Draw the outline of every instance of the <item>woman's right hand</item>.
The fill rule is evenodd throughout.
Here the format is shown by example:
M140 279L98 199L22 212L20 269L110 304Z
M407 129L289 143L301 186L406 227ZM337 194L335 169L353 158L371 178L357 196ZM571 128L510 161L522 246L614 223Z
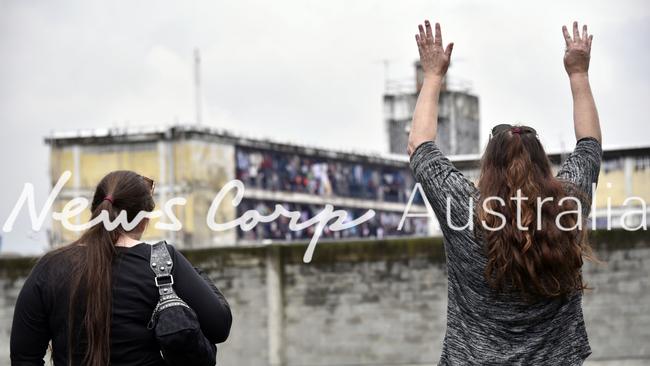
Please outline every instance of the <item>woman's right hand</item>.
M419 33L415 36L420 56L421 65L425 76L434 76L441 77L445 75L450 63L450 59L453 48L453 43L450 43L444 50L443 47L440 23L435 23L435 37L433 34L430 23L427 19L424 26L419 25Z
M587 30L587 25L583 25L583 31L581 37L578 26L578 23L574 21L573 26L573 39L569 34L567 27L563 26L562 28L566 44L566 47L564 57L564 66L569 76L582 73L587 74L589 68L590 54L593 35L588 35Z

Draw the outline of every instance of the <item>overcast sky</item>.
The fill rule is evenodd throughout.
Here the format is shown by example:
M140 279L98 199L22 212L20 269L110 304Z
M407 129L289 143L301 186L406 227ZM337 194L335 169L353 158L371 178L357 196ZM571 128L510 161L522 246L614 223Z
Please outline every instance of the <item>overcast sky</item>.
M192 49L199 47L202 55L204 123L249 135L328 147L372 151L387 151L382 112L384 79L411 79L417 50L414 39L418 23L425 18L442 22L444 43L455 41L450 77L470 83L480 99L482 142L486 141L489 128L496 123L521 122L535 126L549 151L573 146L570 91L562 63L564 43L560 27L575 19L588 24L594 36L590 74L602 124L605 147L650 145L648 116L650 3L646 1L485 1L353 0L126 2L110 1L0 1L0 152L3 174L0 184L0 224L5 222L26 181L36 184L37 206L42 205L49 190L47 150L42 140L50 131L113 126L188 123L194 120L192 81ZM27 211L22 212L12 233L3 233L3 251L37 252L45 248L45 232L30 233Z

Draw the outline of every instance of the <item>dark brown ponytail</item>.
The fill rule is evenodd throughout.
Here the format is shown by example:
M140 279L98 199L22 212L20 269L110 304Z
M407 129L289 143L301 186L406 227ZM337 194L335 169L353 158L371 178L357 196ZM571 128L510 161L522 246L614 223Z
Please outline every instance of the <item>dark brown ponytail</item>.
M81 237L61 250L70 260L71 270L68 335L68 345L69 363L73 363L75 346L79 345L78 339L84 336L87 342L82 364L90 366L102 366L110 364L110 337L112 306L112 264L116 253L115 244L121 235L127 233L120 225L109 232L101 221L83 233ZM122 210L126 211L127 218L130 223L140 211L151 211L155 208L149 181L133 171L114 171L105 176L97 186L91 205L91 220L106 211L112 223ZM143 229L143 225L139 225L134 231ZM75 334L78 325L81 334Z

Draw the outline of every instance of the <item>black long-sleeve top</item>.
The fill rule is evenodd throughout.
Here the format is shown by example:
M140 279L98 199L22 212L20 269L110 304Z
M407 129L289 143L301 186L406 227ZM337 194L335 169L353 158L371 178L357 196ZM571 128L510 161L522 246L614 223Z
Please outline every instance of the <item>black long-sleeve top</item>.
M11 365L43 365L48 342L52 342L54 365L68 365L68 318L70 266L66 256L59 252L47 254L36 264L21 290L15 307L10 345ZM112 285L111 365L164 365L152 330L146 328L159 297L152 271L149 266L150 246L144 242L132 247L117 247L118 253L113 263ZM174 264L172 271L175 291L197 314L204 335L213 343L221 343L227 339L232 321L231 311L225 298L212 282L193 267L187 259L172 246L167 245ZM84 357L86 341L81 337L73 339L72 350L74 365ZM72 250L84 250L83 245Z

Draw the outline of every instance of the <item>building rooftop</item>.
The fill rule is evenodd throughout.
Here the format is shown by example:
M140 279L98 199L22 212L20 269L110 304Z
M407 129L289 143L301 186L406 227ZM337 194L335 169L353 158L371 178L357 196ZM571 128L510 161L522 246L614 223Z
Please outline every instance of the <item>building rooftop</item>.
M404 155L367 151L360 151L328 148L276 140L268 138L252 137L237 134L227 130L206 126L188 124L188 125L153 126L114 128L84 129L68 131L54 131L45 138L45 143L55 147L78 145L101 145L152 142L164 140L203 139L213 141L221 141L247 147L268 150L289 152L334 159L342 159L370 163L377 163L402 166L408 162L408 157Z
M334 159L340 159L370 163L376 163L403 166L408 163L408 157L404 154L397 154L337 149L300 144L266 138L250 137L234 133L224 129L193 124L178 125L85 129L66 131L54 131L45 139L45 143L56 147L76 145L96 145L123 144L147 142L153 142L164 140L202 139L227 142L241 146L267 150L280 151ZM612 159L624 156L650 156L650 145L648 146L638 146L605 148L603 154L605 159ZM477 167L480 161L481 154L467 154L465 155L452 155L448 158L461 168ZM552 152L548 154L552 162L559 163L570 151Z

